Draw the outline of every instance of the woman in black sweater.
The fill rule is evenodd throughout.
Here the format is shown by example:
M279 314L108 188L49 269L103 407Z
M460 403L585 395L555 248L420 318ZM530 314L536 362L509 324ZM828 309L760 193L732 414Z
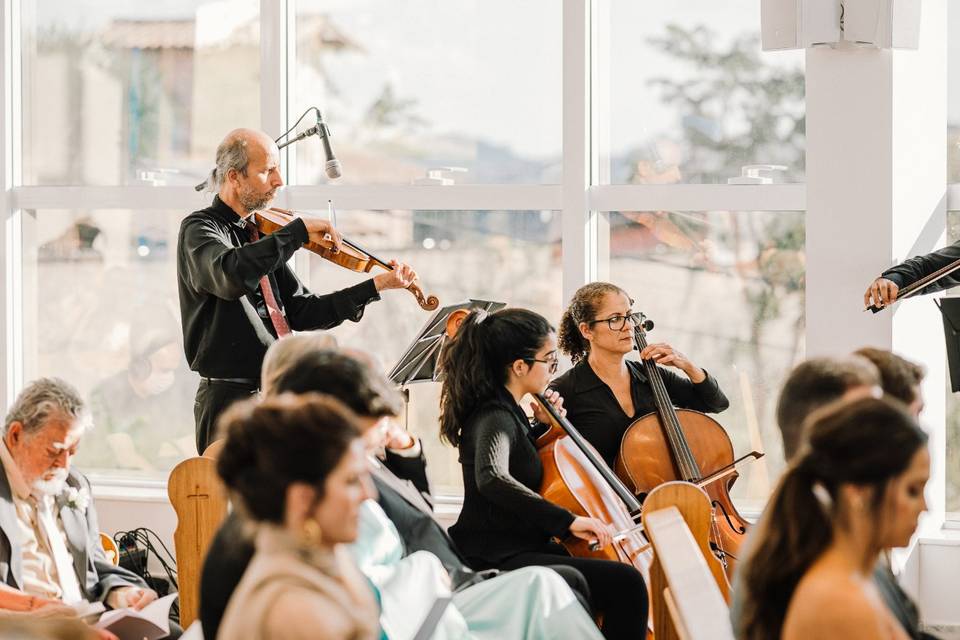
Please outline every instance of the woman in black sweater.
M603 615L603 633L606 638L639 638L645 633L648 607L646 586L640 573L630 565L604 560L570 557L554 539L573 536L607 545L611 540L611 528L599 520L577 516L537 495L544 471L534 443L538 432L530 423L519 403L526 394L543 392L557 366L556 336L552 327L541 315L515 307L492 313L473 311L465 320L456 337L442 352L441 437L458 448L463 472L464 502L458 521L450 528L450 534L473 567L509 569L533 565L569 565L579 570L587 580L595 609ZM548 399L562 412L562 398L550 392ZM533 406L534 417L547 422L539 407Z
M578 289L561 321L559 340L560 349L572 359L574 367L557 378L550 386L565 398L569 420L600 453L613 469L623 435L631 423L656 409L653 392L641 362L625 359L634 350L633 337L632 300L622 289L610 283L595 282ZM720 413L730 405L714 377L667 344L654 342L638 355L643 359L652 359L659 365L662 378L674 406L706 413ZM681 376L664 367L676 368L686 375Z

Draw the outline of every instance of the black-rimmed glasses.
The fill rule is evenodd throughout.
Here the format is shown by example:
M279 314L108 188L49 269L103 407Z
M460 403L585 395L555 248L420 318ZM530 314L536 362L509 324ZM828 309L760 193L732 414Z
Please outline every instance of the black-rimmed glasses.
M524 361L529 363L538 362L546 364L548 368L548 373L553 374L558 370L559 363L559 359L555 356L547 359L525 358Z
M587 323L590 326L602 322L606 322L610 330L615 331L622 331L628 321L635 327L639 325L643 316L641 312L632 312L626 315L620 314L616 314L608 318L598 319L593 320Z

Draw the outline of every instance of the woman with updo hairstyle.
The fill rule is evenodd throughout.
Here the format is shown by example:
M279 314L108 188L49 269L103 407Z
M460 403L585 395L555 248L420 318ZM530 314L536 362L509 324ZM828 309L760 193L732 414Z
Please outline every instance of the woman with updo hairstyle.
M627 293L615 284L595 281L578 289L562 317L559 333L559 349L571 358L574 366L550 384L565 400L569 420L599 452L609 466L613 469L624 433L634 421L656 410L655 397L642 363L626 358L634 349L633 330L640 317L632 309L633 302ZM641 360L652 360L656 362L671 400L676 407L708 413L720 413L730 405L714 377L667 343L650 343L639 355ZM665 367L679 369L685 376L678 375Z
M256 552L227 606L216 638L256 640L374 640L380 637L378 603L370 584L353 563L343 545L357 540L360 503L375 494L367 474L363 445L354 415L340 402L327 396L285 394L257 403L254 399L233 405L219 422L227 437L216 467L236 507L254 526Z
M611 540L611 527L599 520L578 516L538 495L544 471L535 444L541 425L531 425L520 403L527 394L543 393L558 364L555 331L544 317L527 309L509 308L490 314L481 310L469 313L454 339L446 344L439 359L443 376L440 419L442 439L457 447L463 474L464 500L458 520L448 531L473 568L514 569L527 566L568 565L580 571L587 581L594 606L603 617L602 632L605 638L644 638L647 622L647 591L642 575L631 565L605 560L572 557L551 538L577 537L607 545ZM562 413L562 399L554 392L546 392L547 398ZM545 423L548 418L537 404L530 406L536 419Z
M924 489L928 479L930 461L926 435L900 403L884 399L866 398L836 403L812 415L806 424L807 443L780 481L758 525L753 531L745 564L743 626L738 636L750 640L784 639L902 640L910 637L886 607L871 577L882 552L907 545L925 508Z

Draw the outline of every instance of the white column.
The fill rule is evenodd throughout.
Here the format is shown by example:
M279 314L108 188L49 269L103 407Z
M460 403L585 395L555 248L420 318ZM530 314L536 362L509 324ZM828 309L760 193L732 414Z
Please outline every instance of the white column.
M919 51L882 51L874 49L811 49L806 56L807 154L807 352L810 356L843 354L866 344L891 349L926 366L929 373L924 387L927 405L922 421L930 426L935 478L930 491L931 508L943 509L944 343L939 313L929 298L909 301L875 315L862 311L862 295L869 282L884 269L906 258L942 245L945 219L946 41L946 0L924 1Z
M563 299L561 304L566 305L575 290L591 278L596 269L596 260L589 243L596 233L596 225L588 209L590 178L589 152L590 148L589 40L591 4L590 0L563 0L563 126L562 229Z
M5 407L9 405L21 387L23 370L22 291L21 212L13 206L11 195L13 187L20 183L21 168L20 49L20 3L13 0L4 0L0 6L0 25L3 29L0 50L0 146L0 247L3 255L0 259L0 338L2 342L2 365L0 369L0 403Z

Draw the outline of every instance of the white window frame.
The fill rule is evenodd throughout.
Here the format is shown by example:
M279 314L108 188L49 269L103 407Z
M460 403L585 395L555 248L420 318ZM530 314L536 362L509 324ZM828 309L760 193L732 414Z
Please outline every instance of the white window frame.
M333 185L288 187L279 194L279 206L304 209L323 209L330 198L343 208L457 210L558 210L562 212L562 287L565 301L582 284L605 276L609 262L607 212L625 210L728 211L805 211L806 191L804 184L754 185L610 185L599 169L599 140L603 134L596 122L603 103L593 90L605 70L597 44L604 41L604 3L599 0L562 0L563 179L560 185L475 185L435 186ZM21 215L24 210L63 209L194 210L205 206L209 197L184 186L23 186L19 170L21 154L20 0L2 0L3 45L0 57L0 102L3 106L3 125L0 129L0 174L3 178L0 242L4 252L0 265L0 333L4 340L4 356L0 374L0 401L7 407L23 385L23 360ZM289 84L294 62L295 0L260 0L261 85L260 89L261 127L271 134L279 134L289 121ZM165 487L165 480L149 481L126 479L120 471L104 476L104 485L121 488ZM283 153L285 175L295 175L294 154ZM960 208L960 184L950 188L951 202ZM303 262L297 261L301 272L306 273Z

